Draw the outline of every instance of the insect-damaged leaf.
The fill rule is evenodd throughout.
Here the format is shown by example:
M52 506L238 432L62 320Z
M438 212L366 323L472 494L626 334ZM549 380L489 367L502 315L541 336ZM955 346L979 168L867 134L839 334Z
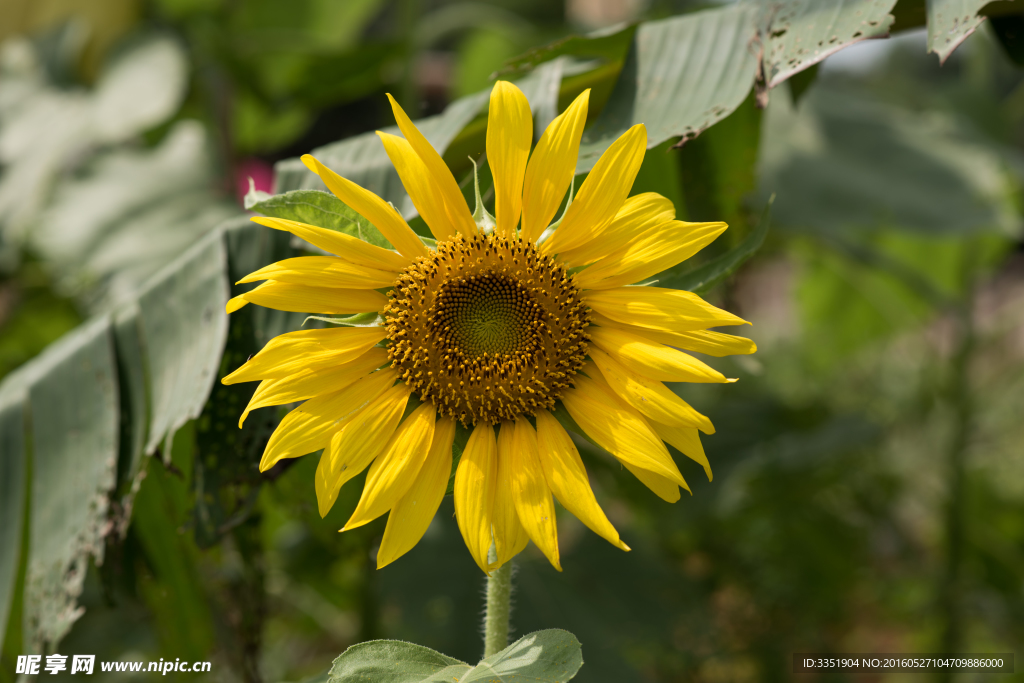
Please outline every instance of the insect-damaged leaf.
M75 603L81 593L90 555L102 564L108 495L115 485L119 433L117 379L109 318L101 317L83 325L52 346L26 369L30 377L29 399L32 469L30 516L30 552L27 569L25 607L26 646L36 652L59 640L83 612Z
M894 17L890 13L897 0L790 0L782 3L763 2L765 9L767 47L764 59L764 73L768 88L773 88L792 76L852 43L867 39L887 36Z

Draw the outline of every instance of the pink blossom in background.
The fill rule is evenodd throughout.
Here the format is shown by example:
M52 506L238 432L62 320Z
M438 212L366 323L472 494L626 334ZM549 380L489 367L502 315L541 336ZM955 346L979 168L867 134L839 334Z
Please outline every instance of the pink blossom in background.
M236 166L235 179L236 196L239 204L243 204L244 198L250 188L249 179L252 178L256 191L271 192L273 187L273 169L272 165L256 157L250 157L243 160Z

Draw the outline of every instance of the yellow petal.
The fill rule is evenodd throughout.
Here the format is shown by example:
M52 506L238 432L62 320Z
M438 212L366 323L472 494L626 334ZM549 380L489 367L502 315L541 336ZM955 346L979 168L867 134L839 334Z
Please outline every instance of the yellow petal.
M428 168L409 143L403 138L385 133L378 132L386 151L414 205L437 241L451 239L457 232L448 215L444 201L437 184L431 176Z
M351 235L290 220L269 217L257 216L250 219L254 222L275 229L290 232L311 244L357 265L393 272L400 272L411 263L411 259L396 252L373 245Z
M392 285L397 277L395 273L357 265L336 257L328 256L307 256L288 259L268 265L242 278L236 284L267 280L317 287L364 289L373 289L386 287Z
M479 423L471 434L458 465L454 486L455 515L462 535L469 551L480 568L487 574L491 569L487 558L492 539L491 529L497 476L497 446L492 425Z
M515 423L510 421L506 421L501 424L497 442L497 470L495 498L493 516L493 533L497 559L496 566L502 566L525 548L529 538L519 519L515 506L512 488L513 475L512 475Z
M324 455L330 457L325 466L322 479L319 469L315 483L319 510L322 517L326 516L336 500L342 486L360 473L381 453L395 432L406 406L410 392L408 385L400 383L387 390L357 413L352 414L332 437Z
M630 244L643 236L648 230L676 218L675 207L668 198L653 192L648 192L630 197L624 202L611 222L599 233L583 245L560 253L558 258L573 267L590 264Z
M348 387L338 392L310 399L284 417L271 437L266 447L260 463L260 471L266 471L282 459L302 456L328 446L334 434L344 426L346 420L383 393L397 378L397 371L386 369L371 374L358 380Z
M652 287L623 287L614 289L587 291L583 293L584 302L598 313L609 318L639 327L675 332L705 329L716 326L749 324L737 316L709 304L695 294L687 291Z
M705 247L728 228L724 222L702 223L688 223L680 221L669 221L650 230L640 239L622 248L587 268L576 276L577 286L590 289L619 287L641 281L666 270L688 259Z
M316 173L330 190L347 205L374 225L390 243L403 255L411 259L420 256L428 256L429 252L427 248L394 207L373 193L342 177L322 164L309 154L301 156L302 161L312 172Z
M689 427L670 426L652 422L651 426L661 438L692 460L701 465L704 469L709 481L713 480L710 464L700 441L697 429Z
M651 380L672 382L723 383L729 381L721 373L688 354L671 347L650 340L640 335L610 327L590 326L587 330L593 343L627 368Z
M536 414L539 459L544 471L545 478L552 492L562 505L584 523L587 527L619 548L628 551L629 547L621 541L618 533L609 521L597 502L589 482L585 468L576 448L568 434L555 417L545 410L540 410Z
M599 383L585 376L577 375L574 379L576 387L565 392L562 398L563 403L572 417L590 439L617 458L620 462L655 472L679 484L684 484L683 479L660 437L656 434L644 418L633 409L621 403Z
M359 358L369 349L384 339L387 333L383 327L362 327L356 328L339 327L327 329L303 330L278 335L268 342L264 348L239 368L221 380L226 385L263 379L274 379L283 378L307 369L316 369L345 364Z
M486 147L487 159L493 175L495 195L496 235L514 237L522 208L524 175L529 157L533 131L533 122L528 101L519 88L507 81L497 81L491 90L486 135Z
M233 313L249 303L277 310L296 312L330 314L349 314L381 311L387 303L387 297L375 290L346 289L310 286L280 282L269 280L250 291L229 300L226 307L227 313Z
M535 243L553 219L569 187L575 171L582 132L587 118L590 92L588 88L576 98L566 111L554 119L542 135L527 165L522 190L522 239Z
M622 464L646 486L661 498L670 503L676 503L680 498L679 486L672 481L656 473L633 466L627 463ZM686 487L685 482L682 486Z
M452 468L452 446L456 429L455 421L449 417L443 417L435 424L433 437L426 460L411 487L392 508L377 556L377 569L386 566L412 549L424 535L439 507L446 491Z
M660 382L645 378L628 369L597 348L592 347L588 350L590 356L615 394L641 413L654 421L670 425L695 427L709 434L714 433L714 429L709 419L698 412Z
M436 185L443 202L450 221L457 231L467 237L475 235L477 230L466 201L451 172L439 154L413 123L391 95L387 94L398 125L403 135L424 163Z
M391 437L381 454L375 459L370 467L361 496L356 508L342 531L346 531L364 525L389 511L410 488L418 476L428 454L433 436L437 411L433 403L428 402L415 409L401 424Z
M251 398L239 421L240 428L250 412L262 407L280 405L302 401L318 396L338 392L388 362L388 355L386 349L374 347L358 358L347 363L319 368L306 368L297 373L283 378L263 380Z
M756 345L751 339L708 330L700 330L684 332L671 332L634 326L627 323L613 320L592 310L590 314L592 324L607 328L620 329L656 342L670 346L718 357L740 354L751 354L757 351Z
M641 124L637 124L628 130L604 152L584 182L554 234L539 246L544 254L554 254L582 245L603 229L614 217L626 199L642 163L647 142L646 128Z
M537 433L526 417L518 417L515 422L514 440L512 449L513 463L510 468L513 498L520 522L532 541L536 544L556 569L561 572L554 504L538 455Z

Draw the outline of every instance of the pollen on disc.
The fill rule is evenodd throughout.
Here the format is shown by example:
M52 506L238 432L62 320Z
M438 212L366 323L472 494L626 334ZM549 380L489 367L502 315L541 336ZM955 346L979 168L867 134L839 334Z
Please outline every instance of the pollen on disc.
M589 316L579 291L563 267L528 244L516 239L480 235L469 239L459 236L439 244L431 256L417 259L398 279L385 309L390 358L406 383L424 400L431 400L442 414L452 416L467 425L498 422L552 408L584 362L587 352Z

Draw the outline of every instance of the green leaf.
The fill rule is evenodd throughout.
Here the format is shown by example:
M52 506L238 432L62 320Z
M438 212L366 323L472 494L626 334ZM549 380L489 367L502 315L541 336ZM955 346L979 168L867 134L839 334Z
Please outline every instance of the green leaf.
M151 393L151 417L145 451L151 455L165 438L171 435L186 422L199 416L215 381L227 335L228 321L224 308L229 297L226 275L227 263L223 234L215 230L155 276L139 297L140 324Z
M558 629L549 629L528 634L500 652L483 660L460 679L459 683L561 683L573 678L582 666L583 662L580 642L571 633Z
M354 645L336 658L328 675L328 683L350 683L357 681L368 683L422 683L448 681L459 681L472 668L463 662L437 652L429 648L401 641L377 640Z
M22 560L21 547L26 491L25 394L24 388L5 383L5 389L0 396L0 519L4 520L0 528L0 645L4 642L5 632L11 608L15 599L15 582L19 566Z
M940 63L944 63L950 55L986 18L978 13L985 5L989 4L989 0L927 0L928 52L939 55Z
M30 544L25 593L26 646L35 653L59 641L83 612L75 606L82 589L90 556L99 564L103 561L108 495L115 485L118 452L119 414L116 371L109 318L102 317L86 323L48 349L26 369L28 373L32 472L30 515Z
M391 249L391 245L376 227L331 193L315 190L295 190L256 201L249 201L249 194L245 203L246 208L272 217L297 221L347 234L356 237L376 246Z
M760 249L764 242L769 228L771 207L775 197L771 197L765 208L757 228L749 234L740 245L721 256L691 271L675 277L659 280L659 286L688 290L699 294L706 292L735 272Z
M642 24L637 31L629 54L607 105L591 129L585 132L577 169L578 173L589 170L608 146L631 126L642 123L646 126L649 148L676 137L691 138L727 116L743 102L753 85L759 69L758 61L750 46L756 35L757 8L746 3L699 12Z
M534 48L508 61L498 73L499 77L513 77L528 72L541 64L563 56L582 58L596 58L611 61L620 61L624 58L637 27L636 23L623 26L616 26L584 35L572 35L541 47Z
M769 37L765 58L764 73L768 88L774 88L790 77L855 42L867 39L887 37L893 18L890 13L897 0L789 0L774 7L769 3L765 4L767 15L770 19L770 26L765 32Z

